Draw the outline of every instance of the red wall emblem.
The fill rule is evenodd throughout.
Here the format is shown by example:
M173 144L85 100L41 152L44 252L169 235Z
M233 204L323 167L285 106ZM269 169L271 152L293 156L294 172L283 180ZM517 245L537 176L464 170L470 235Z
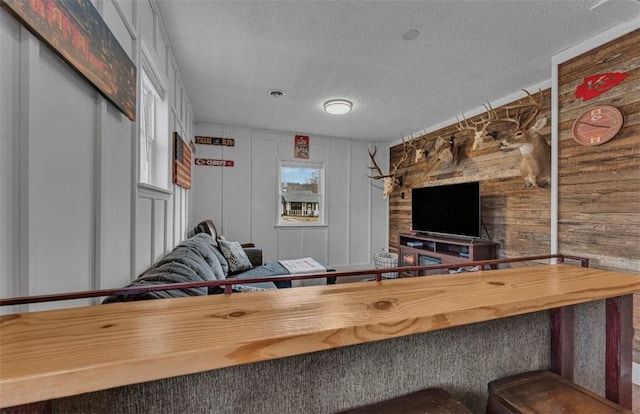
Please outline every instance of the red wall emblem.
M583 102L594 98L608 91L622 82L627 76L627 74L622 72L615 72L611 73L607 73L595 75L584 78L584 82L576 88L575 94L576 98L582 98Z

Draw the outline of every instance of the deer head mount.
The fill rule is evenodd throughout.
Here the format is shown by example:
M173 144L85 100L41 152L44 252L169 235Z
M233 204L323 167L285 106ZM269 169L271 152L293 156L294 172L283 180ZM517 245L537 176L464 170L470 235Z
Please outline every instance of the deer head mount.
M414 164L418 164L422 160L427 158L429 151L427 148L428 143L426 139L415 138L407 141L407 147L414 149ZM420 140L420 144L416 143Z
M438 136L432 150L429 154L427 164L426 173L427 179L431 171L441 164L458 165L459 163L460 143L453 135L447 139Z
M464 123L458 118L456 117L458 123L457 128L459 132L472 131L474 135L474 139L472 149L474 151L480 148L488 137L489 138L495 139L498 133L487 131L487 128L493 123L494 123L500 119L489 103L486 105L482 104L486 108L487 117L482 116L478 121L468 121L463 113L462 116Z
M508 138L500 142L500 149L518 147L522 156L520 168L526 187L545 187L551 183L551 147L539 131L546 126L547 118L543 117L536 120L542 106L542 91L540 91L540 98L538 102L528 91L523 90L527 95L527 101L522 104L511 105L505 107L506 115L499 120L515 125ZM527 114L524 121L521 119Z
M447 139L445 139L439 136L435 143L434 150L434 157L439 161L446 162L447 164L458 165L459 163L459 148L460 144L455 140L455 136L452 136Z
M373 152L368 149L369 155L373 165L368 168L377 172L377 174L369 177L375 180L382 179L383 183L383 198L386 199L393 190L395 184L401 187L403 184L404 177L397 174L398 169L408 157L407 146L403 137L403 153L399 162L393 165L393 169L388 174L384 174L375 160L375 156L377 152L377 148L375 145Z

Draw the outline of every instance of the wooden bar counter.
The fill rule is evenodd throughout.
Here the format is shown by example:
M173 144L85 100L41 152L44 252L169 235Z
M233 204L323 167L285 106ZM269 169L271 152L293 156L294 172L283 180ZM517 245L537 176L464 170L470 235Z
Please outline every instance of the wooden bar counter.
M221 368L438 330L609 298L624 297L640 290L640 276L560 264L553 264L448 275L308 287L270 291L123 303L1 316L0 328L0 405L7 407ZM630 320L622 319L621 325L632 324Z

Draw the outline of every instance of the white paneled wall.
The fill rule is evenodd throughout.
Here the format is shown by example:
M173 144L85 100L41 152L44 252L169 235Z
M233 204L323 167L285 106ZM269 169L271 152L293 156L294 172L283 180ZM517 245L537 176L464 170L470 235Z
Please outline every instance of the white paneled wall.
M312 227L276 227L278 187L278 160L293 160L294 138L296 133L196 124L196 135L235 138L235 147L197 145L196 157L231 160L235 163L234 167L194 166L193 225L204 219L211 218L222 234L229 239L243 242L250 241L262 248L265 261L308 256L314 257L339 269L371 267L373 252L387 247L387 201L382 199L382 191L367 179L369 161L366 142L320 136L310 136L310 162L324 163L325 169L325 210L327 214L327 226ZM388 160L380 160L384 169ZM382 154L384 145L379 145Z
M326 185L331 189L330 196L326 201L327 209L329 213L328 219L332 225L329 227L328 236L330 241L327 252L329 263L349 263L350 259L349 255L350 249L349 241L350 205L350 196L351 180L347 179L351 174L351 167L345 168L334 168L325 171ZM350 166L351 162L351 147L348 141L339 141L333 143L330 148L329 156L332 165L346 166Z
M27 139L28 170L23 172L28 175L26 209L20 209L27 214L29 294L37 295L61 291L61 285L68 283L67 290L89 290L93 283L93 244L95 227L94 216L94 190L97 95L92 87L85 82L51 51L22 29L26 47L31 51L28 64L33 70L27 71L29 85L39 85L30 89L28 110L19 113L28 125L28 133L20 139ZM69 276L69 264L79 277ZM45 307L55 307L54 303Z
M18 22L5 13L0 13L0 295L5 296L10 292L20 293L23 288L19 285L20 281L17 277L9 277L18 273L20 262L18 239L19 225L19 202L20 197L19 184L15 173L19 167L18 112L19 85L15 80L15 72L19 66L19 52L20 48L19 39L20 28Z
M0 297L10 297L98 289L124 286L157 259L186 237L191 213L191 191L169 184L168 192L138 187L138 123L129 120L6 11L1 8L0 13L0 262ZM143 35L153 46L155 57L167 79L170 108L167 130L188 138L193 136L193 114L154 1L104 0L93 3L135 65L140 68L140 45ZM94 302L80 301L0 309L0 313L90 304ZM166 136L167 144L171 149L171 136Z

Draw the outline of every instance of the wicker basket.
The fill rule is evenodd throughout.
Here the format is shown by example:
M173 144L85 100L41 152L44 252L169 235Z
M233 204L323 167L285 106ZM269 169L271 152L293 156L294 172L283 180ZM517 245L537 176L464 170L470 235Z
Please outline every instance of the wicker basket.
M397 267L398 259L398 254L384 251L373 253L373 258L374 264L377 269L384 268L392 268ZM389 273L382 273L382 278L398 278L398 272L391 272Z

